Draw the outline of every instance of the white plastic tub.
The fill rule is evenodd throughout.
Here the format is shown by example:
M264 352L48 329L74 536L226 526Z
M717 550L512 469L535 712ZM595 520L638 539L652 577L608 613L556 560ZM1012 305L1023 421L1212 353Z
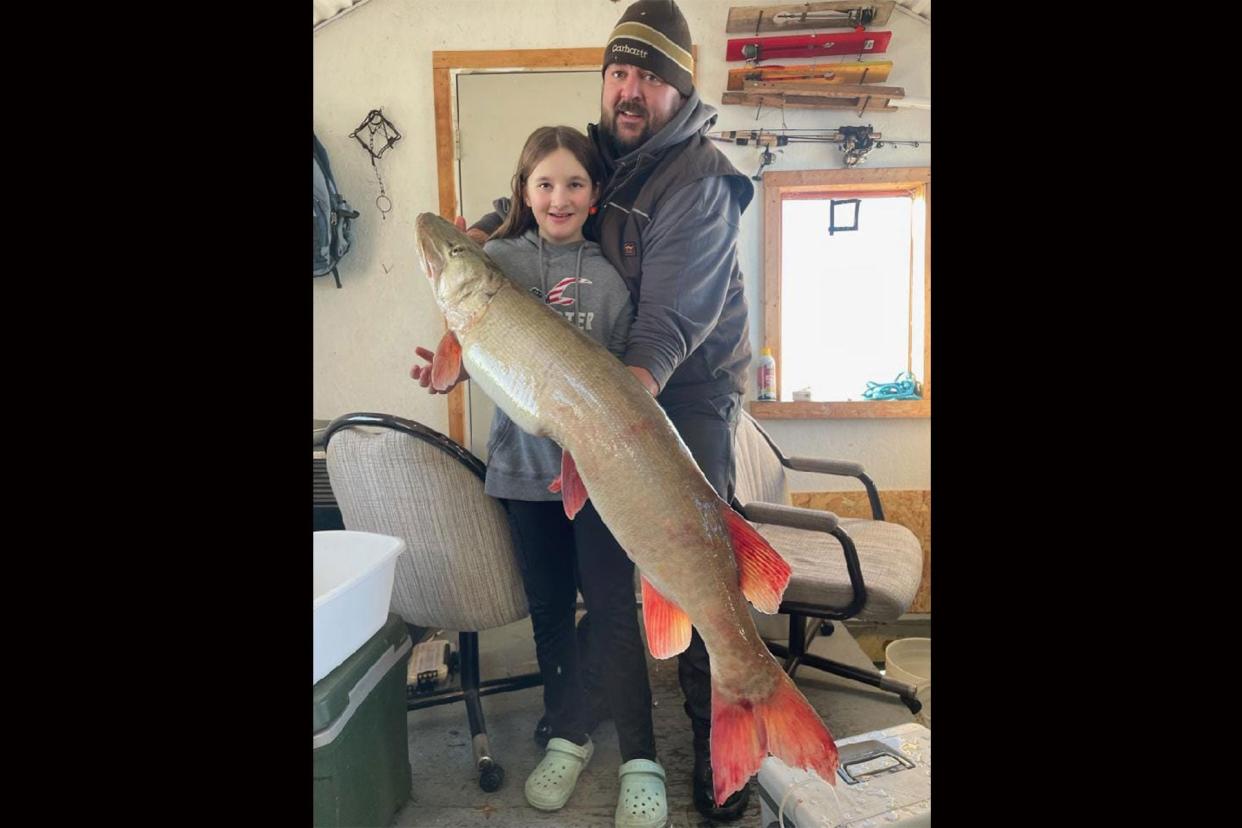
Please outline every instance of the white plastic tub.
M916 687L916 697L924 704L919 716L930 727L931 717L931 638L912 637L893 641L887 647L885 653L885 672L888 677L898 680Z
M400 538L371 533L350 531L314 531L313 566L314 603L313 608L313 685L317 683L358 649L383 627L388 615L397 558L406 547Z

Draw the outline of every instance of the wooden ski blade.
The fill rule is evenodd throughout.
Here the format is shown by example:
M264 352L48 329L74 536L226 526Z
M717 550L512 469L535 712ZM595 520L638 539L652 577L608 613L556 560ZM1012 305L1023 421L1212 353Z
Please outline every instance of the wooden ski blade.
M769 81L773 82L800 81L828 84L882 82L887 79L893 65L891 60L877 61L855 61L784 66L780 65L755 66L732 69L728 71L727 90L742 91L744 81Z
M904 88L898 87L862 85L852 84L820 85L799 82L788 82L782 83L746 81L742 91L754 93L773 94L796 94L820 97L843 98L857 98L864 96L887 99L904 97Z

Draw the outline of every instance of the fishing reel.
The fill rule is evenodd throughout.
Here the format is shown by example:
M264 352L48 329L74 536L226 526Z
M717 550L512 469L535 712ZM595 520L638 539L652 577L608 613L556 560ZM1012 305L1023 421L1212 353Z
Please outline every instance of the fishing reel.
M775 161L775 156L771 151L770 146L764 145L760 165L756 173L752 176L752 180L762 182L762 174L764 169Z
M877 145L870 126L843 126L837 128L842 137L842 142L840 148L844 155L843 161L846 167L852 167L862 162Z

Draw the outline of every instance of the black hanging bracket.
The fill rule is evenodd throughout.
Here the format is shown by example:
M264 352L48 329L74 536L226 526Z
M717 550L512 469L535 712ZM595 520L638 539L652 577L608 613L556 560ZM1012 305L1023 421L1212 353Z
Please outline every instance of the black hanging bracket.
M380 194L376 200L377 207L381 213L381 218L386 220L386 215L392 208L391 200L388 196L376 163L378 159L402 137L394 124L383 116L382 108L371 110L355 130L350 133L368 153L380 187ZM382 138L378 150L376 149L377 137ZM361 134L365 129L367 136L365 140Z

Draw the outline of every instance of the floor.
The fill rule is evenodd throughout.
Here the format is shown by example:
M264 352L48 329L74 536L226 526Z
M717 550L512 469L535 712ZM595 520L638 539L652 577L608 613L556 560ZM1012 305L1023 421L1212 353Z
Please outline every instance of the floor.
M612 826L618 791L617 769L621 762L612 722L603 722L593 735L597 749L566 808L554 813L539 812L526 803L523 792L524 781L543 754L532 736L543 709L541 686L485 697L482 702L492 754L507 772L501 789L490 794L480 790L474 766L464 705L452 704L412 711L407 719L412 777L412 799L395 817L396 826L513 826L579 826L589 828ZM702 817L693 807L690 782L693 762L690 729L677 680L676 659L657 661L648 656L659 758L666 771L671 827L684 828L724 824L746 828L761 828L759 797L753 792L744 818L731 823L715 823ZM796 674L796 683L838 739L915 720L895 696L804 667ZM481 671L483 679L533 672L536 667L530 624L528 619L480 635ZM875 666L848 630L836 623L832 634L814 639L810 652L863 668ZM444 636L455 642L455 633Z

